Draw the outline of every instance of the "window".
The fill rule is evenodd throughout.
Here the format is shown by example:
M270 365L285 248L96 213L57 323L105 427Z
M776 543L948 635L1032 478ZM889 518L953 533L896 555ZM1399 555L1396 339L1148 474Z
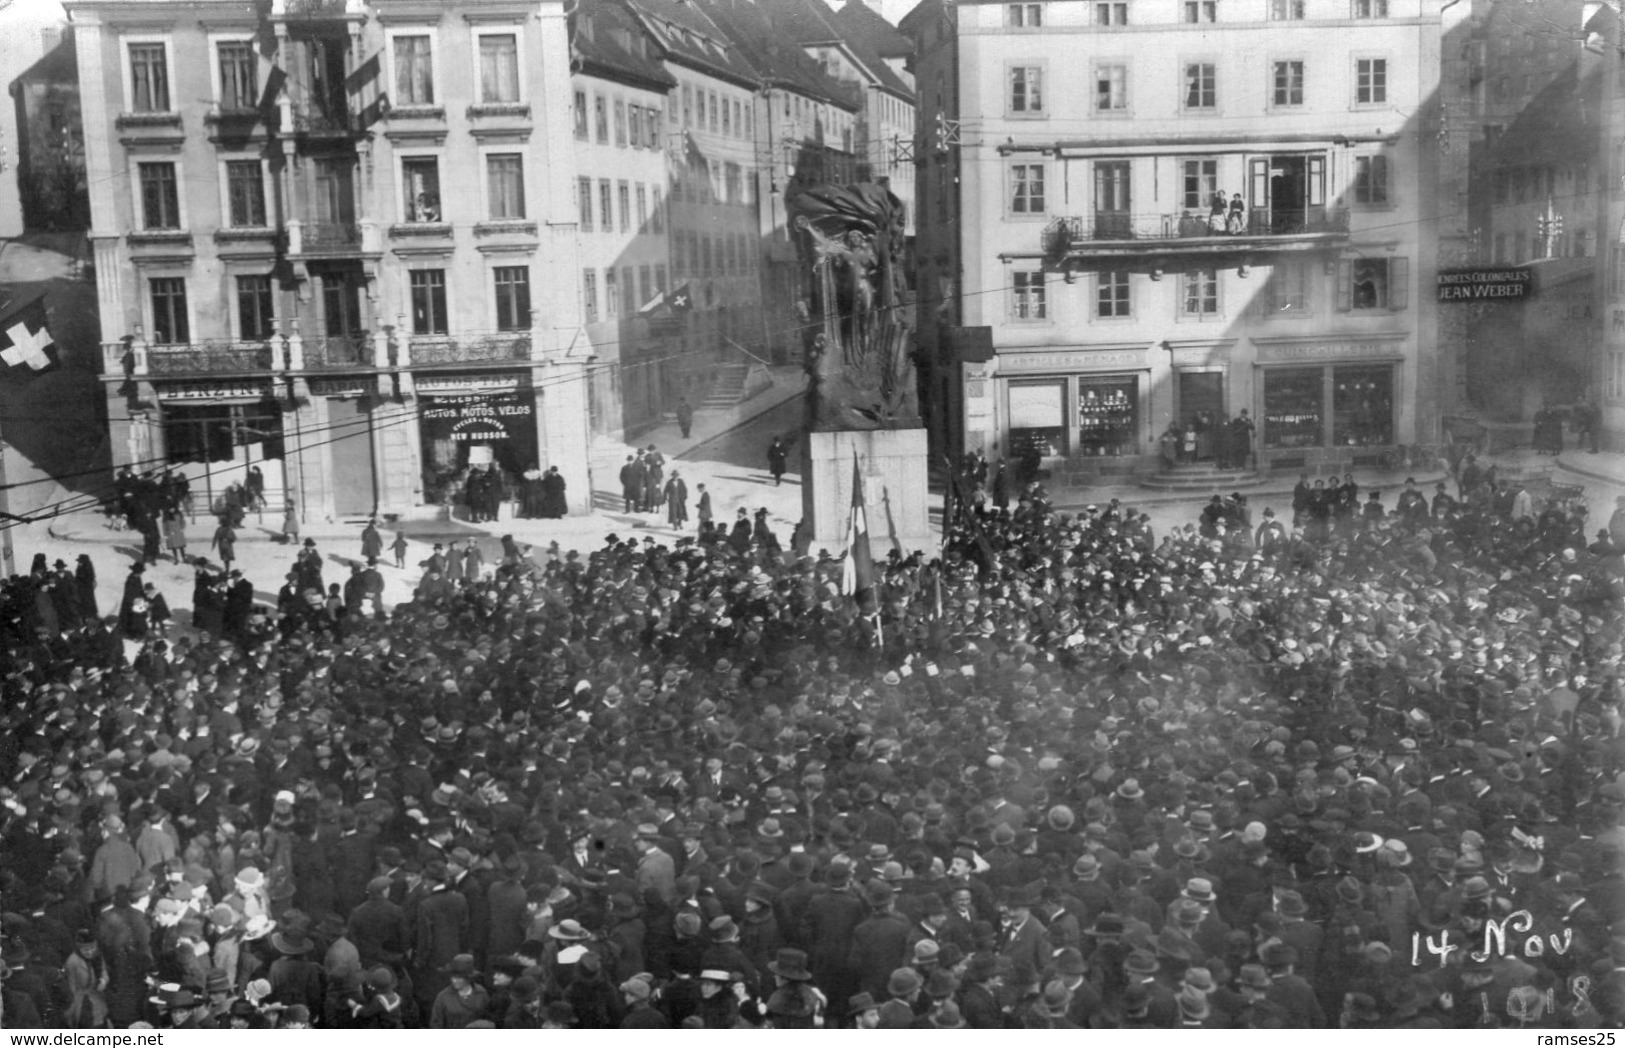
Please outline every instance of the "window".
M147 162L138 164L143 214L143 228L149 230L173 230L181 228L180 213L175 164L171 162Z
M692 126L693 88L685 83L682 88L682 120L684 128Z
M1216 12L1217 0L1184 0L1184 22L1189 23L1211 23L1216 22Z
M1042 270L1014 271L1012 278L1011 319L1016 320L1040 320L1048 318L1044 274Z
M1344 366L1332 368L1333 444L1340 447L1393 444L1393 367L1387 365L1367 366Z
M1045 164L1016 164L1011 166L1011 212L1018 214L1043 214L1045 210Z
M1611 250L1611 259L1612 263L1611 272L1612 280L1610 293L1612 297L1625 297L1625 245L1614 245Z
M134 112L171 112L166 53L166 45L162 43L130 43L128 51L131 74L131 107Z
M1264 315L1299 314L1309 311L1309 266L1300 262L1283 261L1273 266L1262 297L1262 304Z
M410 157L402 159L403 192L403 213L407 223L437 223L442 221L438 175L438 159L434 157Z
M1360 19L1387 18L1389 14L1389 7L1388 0L1353 0L1354 17Z
M601 144L609 144L609 117L608 102L602 94L594 94L594 113L596 136L596 141Z
M713 132L717 132L719 128L718 95L714 92L709 93L709 129Z
M606 318L613 318L619 315L620 297L618 270L613 267L607 267L604 271L604 301Z
M1373 156L1359 156L1355 158L1355 202L1362 205L1375 206L1389 204L1389 172L1388 157L1381 155Z
M662 128L662 112L657 109L651 108L646 111L644 123L645 144L648 149L660 149L660 139Z
M256 59L251 41L224 41L217 44L217 58L220 90L219 99L220 108L225 111L251 110L257 107L258 100Z
M1322 368L1265 368L1263 374L1264 396L1263 444L1266 448L1281 449L1316 447L1323 443L1324 389L1324 372Z
M1386 93L1386 59L1379 58L1357 59L1356 66L1356 103L1362 105L1385 104L1387 100Z
M503 266L494 268L493 273L496 301L497 329L503 331L514 331L527 330L531 325L529 271L527 266Z
M664 232L665 228L663 209L663 188L657 185L651 186L652 204L650 227L652 232L659 234Z
M1015 28L1036 28L1043 26L1043 3L1016 3L1006 5L1006 25Z
M1338 294L1340 310L1401 310L1408 306L1408 260L1383 258L1371 259L1361 258L1343 261L1340 265Z
M629 183L625 181L618 182L617 193L619 206L620 224L620 231L624 233L631 229L631 188Z
M1306 0L1270 0L1269 16L1273 20L1303 20L1306 16Z
M599 229L606 233L615 231L615 222L613 208L613 189L612 184L608 179L598 181Z
M1605 395L1611 400L1625 399L1625 350L1610 349L1608 353L1608 369L1606 377Z
M1216 67L1215 63L1199 62L1184 65L1184 108L1194 110L1216 108Z
M1127 66L1122 64L1103 64L1096 67L1095 83L1096 87L1096 111L1101 112L1123 112L1127 110Z
M589 128L587 98L585 91L574 91L574 123L575 137L580 140L587 140L589 136Z
M518 220L526 217L525 194L522 159L521 154L492 154L487 156L487 165L489 193L489 217L494 220Z
M1011 114L1038 114L1043 112L1043 71L1041 67L1031 66L1017 66L1009 68L1010 100L1009 105Z
M185 279L180 277L156 277L148 279L152 313L152 330L154 342L161 345L183 344L189 342L189 322Z
M1127 0L1097 0L1094 6L1096 26L1123 26L1128 24L1128 5Z
M737 106L737 102L730 106L730 100L724 99L721 107L722 129L723 134L728 135L732 135L732 126L731 113Z
M636 230L641 232L649 227L649 221L647 187L640 182L636 188Z
M1034 453L1041 457L1052 457L1066 454L1068 450L1068 431L1065 408L1067 382L1054 380L1042 382L1011 382L1008 387L1008 410L1009 442L1006 455L1018 458Z
M651 281L651 266L643 265L638 268L638 281L637 300L640 309L652 300L654 293Z
M663 264L657 264L655 268L655 286L657 291L664 293L668 287L668 275L667 266Z
M267 225L263 177L260 161L256 160L227 161L226 167L229 208L229 224L233 227L263 227Z
M643 107L631 104L628 108L628 137L630 146L635 149L643 148L645 140L643 130L644 111Z
M1301 106L1304 101L1304 62L1299 59L1273 62L1273 89L1272 100L1275 107Z
M1217 271L1212 269L1200 269L1186 272L1183 276L1183 299L1182 316L1202 318L1211 317L1218 315L1218 284Z
M1217 174L1217 159L1197 159L1183 161L1183 207L1200 212L1208 207L1218 189Z
M1096 316L1103 319L1130 317L1130 302L1131 274L1127 271L1102 271L1097 275Z
M514 103L519 102L519 65L517 35L488 33L479 35L480 89L480 102L489 104Z
M395 36L393 40L393 50L395 69L395 105L433 105L435 100L432 59L432 40L428 34Z
M615 145L625 147L628 143L626 104L622 100L616 99L613 104L614 127Z
M259 341L271 338L275 334L273 278L267 274L236 276L238 320L240 338L246 341Z
M410 281L413 333L417 335L445 335L448 331L447 304L445 271L439 269L414 270L410 274Z
M596 270L587 268L582 271L583 286L583 311L584 319L588 322L598 321L598 304Z
M590 178L578 178L577 185L578 221L579 230L583 232L590 232L594 230L592 199L592 184Z

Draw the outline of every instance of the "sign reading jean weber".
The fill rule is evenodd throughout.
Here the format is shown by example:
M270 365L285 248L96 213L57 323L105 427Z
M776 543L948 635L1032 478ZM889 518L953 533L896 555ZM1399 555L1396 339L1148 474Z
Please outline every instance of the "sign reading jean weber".
M1439 272L1437 280L1438 302L1465 302L1491 300L1524 299L1531 297L1533 284L1533 274L1529 269L1515 268L1445 270Z
M1320 449L1375 447L1395 442L1399 368L1404 358L1403 335L1354 341L1307 342L1297 339L1274 342L1255 340L1260 379L1260 415L1263 422L1261 438L1265 451L1311 452ZM1307 457L1299 465L1309 465Z

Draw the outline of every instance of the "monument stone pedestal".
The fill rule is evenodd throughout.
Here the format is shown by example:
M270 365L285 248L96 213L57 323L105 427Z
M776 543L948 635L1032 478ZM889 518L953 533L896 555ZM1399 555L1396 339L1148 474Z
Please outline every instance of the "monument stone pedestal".
M865 507L872 554L877 563L884 561L893 547L894 534L905 556L919 550L931 554L938 545L929 525L928 459L927 430L923 428L806 432L803 490L804 518L811 523L814 549L844 550L852 508L853 459L855 453L864 486Z

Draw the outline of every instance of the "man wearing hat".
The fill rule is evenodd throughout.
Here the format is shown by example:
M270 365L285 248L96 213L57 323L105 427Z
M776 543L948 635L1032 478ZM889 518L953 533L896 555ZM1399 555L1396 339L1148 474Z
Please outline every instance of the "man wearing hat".
M1031 890L1023 887L1010 890L1000 908L1002 919L998 937L999 955L1016 964L1026 962L1035 973L1044 970L1050 957L1046 928L1031 914L1036 901Z
M626 1013L619 1025L621 1029L658 1029L671 1028L668 1018L655 1008L652 1001L653 992L650 982L641 976L635 976L620 984L619 988Z
M1266 998L1284 1011L1289 1028L1324 1028L1326 1024L1325 1014L1311 985L1294 971L1300 958L1297 949L1291 945L1278 941L1265 944L1260 956L1268 972L1270 984L1266 991Z
M676 866L674 858L659 845L659 828L652 821L637 826L634 844L639 856L635 879L641 894L652 890L669 906L676 902Z
M379 876L366 883L366 900L352 910L346 923L346 935L355 944L362 967L370 969L382 963L390 963L404 955L406 936L405 918L401 907L388 899L393 887L392 878Z
M272 1001L288 1006L302 1004L311 1009L313 1014L320 1014L323 1007L325 994L323 966L310 957L315 945L302 926L289 926L274 932L271 937L271 944L279 956L270 966L267 976L272 986Z
M1004 1026L1004 1014L997 995L999 987L998 958L991 953L978 953L971 956L965 967L957 998L961 1014L969 1026L976 1029L998 1029Z
M199 998L191 988L181 987L166 992L161 999L161 1007L168 1021L168 1029L214 1029L218 1026L209 1015L208 1001Z
M425 1013L431 1011L441 990L447 986L447 976L453 959L461 953L470 929L469 903L467 897L452 888L446 861L434 858L424 864L423 878L430 891L418 902L413 950L414 966L413 981L420 1006Z
M911 968L900 967L889 974L883 987L887 999L880 1007L877 1028L894 1030L914 1028L924 1024L917 1015L915 1006L922 992L923 985L917 973Z
M741 930L731 916L723 915L713 919L708 926L710 944L704 948L701 961L703 968L738 973L738 979L752 997L756 994L760 984L760 976L755 964L740 945Z
M856 974L858 988L879 997L885 994L887 983L894 971L904 966L911 958L908 944L911 929L909 923L895 911L893 890L890 885L876 878L864 886L864 896L871 914L853 930L850 940L849 967Z
M814 896L807 902L799 928L799 941L808 945L807 962L813 980L821 991L829 995L829 1013L833 1025L839 1025L845 1019L844 1010L847 999L858 990L856 972L850 965L852 933L867 915L865 903L852 891L851 867L843 861L834 861L826 871L827 891Z

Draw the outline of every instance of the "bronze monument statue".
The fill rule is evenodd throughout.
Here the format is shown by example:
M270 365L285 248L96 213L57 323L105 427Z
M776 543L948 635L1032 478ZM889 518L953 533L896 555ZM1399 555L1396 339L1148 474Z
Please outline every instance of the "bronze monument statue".
M842 186L816 185L793 190L786 203L799 255L811 270L812 284L804 341L808 382L806 424L808 432L917 428L920 424L913 355L914 340L904 272L905 208L886 186L866 183Z

